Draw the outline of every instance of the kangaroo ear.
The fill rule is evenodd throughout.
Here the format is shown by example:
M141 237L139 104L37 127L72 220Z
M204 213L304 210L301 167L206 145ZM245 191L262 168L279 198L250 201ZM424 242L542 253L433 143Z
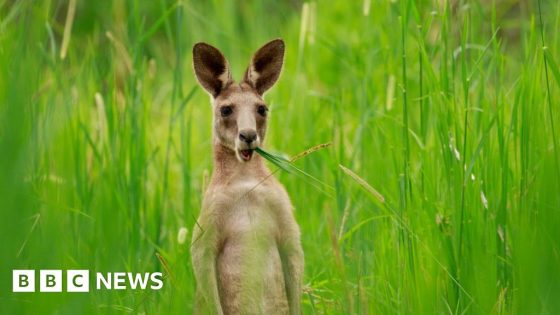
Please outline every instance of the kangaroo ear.
M198 81L203 88L211 94L214 98L218 96L223 89L231 82L231 74L227 60L218 49L205 43L198 43L193 46L193 64L195 73Z
M280 39L276 39L266 44L255 53L248 68L245 73L243 80L253 86L260 95L263 95L267 90L273 86L279 77L282 69L285 46L284 41Z

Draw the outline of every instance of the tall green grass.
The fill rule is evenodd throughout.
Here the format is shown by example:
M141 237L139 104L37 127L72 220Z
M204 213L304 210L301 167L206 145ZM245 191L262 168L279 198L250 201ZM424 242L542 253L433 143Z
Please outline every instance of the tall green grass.
M290 194L301 229L306 262L303 301L304 314L434 313L471 314L554 314L560 312L560 158L558 136L560 86L559 53L560 5L554 1L473 0L433 1L243 1L0 1L0 268L0 314L74 313L190 313L195 285L190 263L188 240L200 208L202 194L212 169L211 110L207 95L197 86L191 68L191 46L200 40L216 45L227 55L236 78L240 78L253 51L271 38L284 37L287 48L283 76L266 98L272 109L265 151L293 156L323 142L333 145L293 161L269 154L270 166ZM11 269L89 269L93 272L163 272L166 278L163 290L96 291L83 294L11 293Z

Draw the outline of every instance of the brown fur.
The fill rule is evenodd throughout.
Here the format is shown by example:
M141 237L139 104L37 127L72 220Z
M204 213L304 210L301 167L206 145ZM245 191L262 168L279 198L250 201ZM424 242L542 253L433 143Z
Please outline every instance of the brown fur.
M194 229L191 250L193 266L197 283L197 293L194 312L202 314L300 314L301 283L304 263L299 228L293 216L291 203L283 186L273 177L258 154L252 154L248 160L240 152L261 146L266 134L267 115L260 115L259 106L265 106L262 96L277 80L281 71L284 49L283 41L275 40L262 47L254 56L242 82L238 84L232 82L227 61L218 50L207 44L194 45L193 55L195 73L200 83L212 96L213 109L214 169L211 181L205 194L201 212ZM249 143L239 138L240 131L250 131L257 135L255 140ZM224 117L222 107L232 108L231 113Z

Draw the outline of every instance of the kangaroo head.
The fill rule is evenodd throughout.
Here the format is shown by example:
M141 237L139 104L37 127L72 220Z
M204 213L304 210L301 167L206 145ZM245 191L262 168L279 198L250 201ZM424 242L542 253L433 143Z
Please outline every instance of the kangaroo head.
M193 59L194 69L198 82L212 96L214 138L218 143L234 151L239 161L246 162L251 160L254 149L260 146L264 140L267 124L268 107L263 99L264 93L273 86L279 77L283 65L284 43L281 39L276 39L264 45L254 54L241 82L236 84L232 78L228 62L221 52L213 46L203 43L196 43L193 48Z

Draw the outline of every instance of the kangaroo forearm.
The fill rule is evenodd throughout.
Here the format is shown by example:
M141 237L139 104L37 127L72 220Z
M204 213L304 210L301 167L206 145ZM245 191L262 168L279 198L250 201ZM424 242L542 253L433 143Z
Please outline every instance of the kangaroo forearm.
M290 314L300 314L300 303L302 287L302 279L304 262L303 253L301 250L296 250L286 254L283 260L284 270L284 276L286 287L286 292L290 309Z
M206 305L206 309L213 312L213 314L223 314L221 307L218 288L216 274L214 264L210 262L201 266L195 267L195 276L197 280L197 284L199 292Z
M191 248L191 252L193 260L193 267L195 276L197 283L197 290L200 297L200 301L204 305L198 305L199 308L203 308L205 312L203 313L223 314L220 302L216 269L216 259L215 238L210 234L206 234L193 244Z

